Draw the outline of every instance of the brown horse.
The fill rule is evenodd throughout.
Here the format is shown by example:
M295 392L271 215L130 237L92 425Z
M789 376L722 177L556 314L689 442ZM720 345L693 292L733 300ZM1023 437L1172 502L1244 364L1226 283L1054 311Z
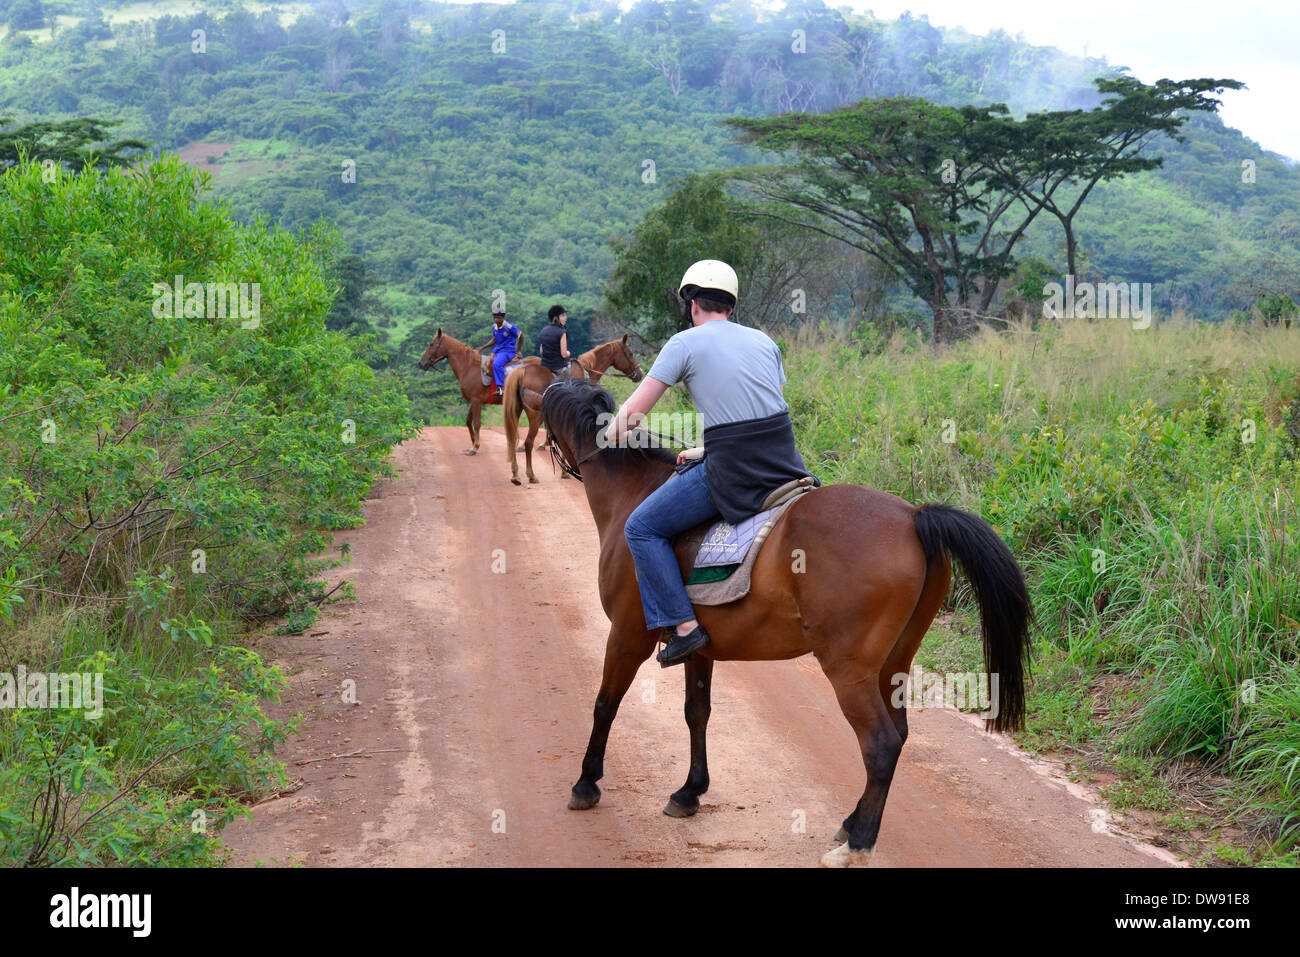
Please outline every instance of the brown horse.
M418 367L425 372L443 359L448 360L459 383L462 396L469 404L466 422L473 448L466 451L465 455L474 455L478 452L482 407L487 404L494 404L492 397L492 385L482 385L481 368L482 356L480 352L444 333L440 327L418 362Z
M914 506L896 496L859 485L823 486L794 500L762 546L752 570L750 594L724 606L697 606L696 613L712 642L685 662L685 714L691 746L690 770L683 788L672 794L664 813L678 817L694 815L709 784L705 746L714 660L780 660L813 654L830 680L843 713L856 734L866 769L866 789L834 840L843 842L820 860L827 867L866 863L875 845L890 784L907 734L906 706L898 692L919 645L949 591L954 558L966 572L981 613L986 672L998 680L992 729L1007 730L1022 727L1031 606L1020 568L995 531L979 517L942 504ZM632 558L623 529L632 510L673 473L675 455L661 448L597 448L598 415L617 410L611 394L584 381L556 381L545 393L542 409L558 464L582 480L600 539L599 594L611 626L589 744L569 802L571 810L591 809L599 800L605 748L616 712L638 669L655 648L659 633L646 627ZM684 575L692 558L679 550Z
M612 340L586 352L575 358L569 363L567 377L599 382L612 366L636 383L644 376L627 342L628 334L624 334L619 340ZM529 379L520 395L528 397L528 412L537 412L540 421L540 393L554 378L554 373L547 376L535 372L528 375ZM523 364L540 365L540 356L529 356L521 360ZM507 384L503 389L503 393L510 393L508 375ZM516 452L526 451L523 445L516 445ZM549 449L549 438L541 448ZM517 423L518 415L517 411L515 417Z
M540 412L541 395L554 379L554 373L543 366L529 364L513 370L507 377L504 389L503 409L505 421L508 460L511 466L511 482L516 485L522 484L518 477L517 444L520 412L527 412L529 428L523 447L526 459L526 472L530 483L538 483L532 467L532 454L536 435L543 419ZM639 382L644 375L627 342L628 335L624 334L620 339L612 340L585 352L570 364L569 378L597 381L612 367L634 382Z

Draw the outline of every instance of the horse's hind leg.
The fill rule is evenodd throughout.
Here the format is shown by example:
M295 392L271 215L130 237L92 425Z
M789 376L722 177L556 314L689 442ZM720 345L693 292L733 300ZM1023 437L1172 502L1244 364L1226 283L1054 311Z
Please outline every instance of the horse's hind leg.
M536 413L526 408L525 411L528 418L529 428L524 444L526 463L526 470L529 482L536 485L539 481L534 472L532 459L534 446L540 423L540 412Z
M841 708L857 736L867 773L867 785L861 798L844 825L849 831L847 842L824 855L820 862L824 866L844 866L867 863L875 846L888 793L902 747L903 740L881 695L876 675L864 675L852 680L844 676L830 675Z
M691 752L690 767L685 785L671 796L663 813L675 817L686 817L695 814L699 806L699 796L707 791L709 784L706 753L706 729L711 709L711 683L713 660L695 653L685 663L685 717L689 728Z
M814 651L836 694L841 710L857 737L866 770L866 787L854 810L845 821L848 840L822 857L821 866L845 866L868 863L875 846L886 801L903 741L880 689L888 684L884 672L914 613L925 583L919 580L915 591L905 595L898 589L884 602L867 609L870 622L865 634L842 623Z
M900 737L900 750L908 736L908 725L905 701L895 702L895 695L901 698L907 676L916 653L946 597L951 583L951 566L946 556L940 555L928 566L927 574L917 606L880 672L878 683L881 697ZM834 839L838 842L847 842L854 827L857 815L856 809L844 822Z
M609 732L621 701L631 684L639 667L649 656L654 649L655 639L653 634L647 633L630 641L621 641L612 627L607 643L602 682L595 703L592 730L579 781L573 786L568 808L575 810L584 810L595 806L600 800L601 792L596 782L603 777L603 763Z

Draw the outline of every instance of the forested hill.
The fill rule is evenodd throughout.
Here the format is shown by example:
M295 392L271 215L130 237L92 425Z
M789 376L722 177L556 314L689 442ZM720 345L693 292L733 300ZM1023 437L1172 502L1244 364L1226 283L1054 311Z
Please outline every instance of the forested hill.
M17 121L84 116L123 119L119 133L141 137L213 171L216 190L247 220L260 213L295 229L323 217L339 223L345 245L363 258L372 292L346 307L376 322L407 364L424 342L407 334L418 322L442 322L463 338L483 341L492 290L505 290L510 314L534 334L550 301L563 300L577 319L571 335L582 346L613 263L609 239L626 235L680 176L757 161L718 122L726 116L827 109L868 96L917 95L945 104L1005 102L1015 113L1096 105L1093 77L1115 71L1102 60L1074 58L1017 41L1004 31L980 38L908 16L888 22L811 2L764 14L746 3L643 2L627 10L596 0L460 5L342 0L244 9L236 3L120 5L92 0L0 0L0 17L11 24L0 48L0 111ZM1164 168L1099 188L1078 223L1088 269L1155 284L1164 300L1208 319L1253 302L1257 275L1300 238L1300 173L1209 115L1189 120L1186 144L1160 143ZM1045 222L1022 250L1057 263L1061 240ZM1255 162L1254 182L1243 183L1243 160Z

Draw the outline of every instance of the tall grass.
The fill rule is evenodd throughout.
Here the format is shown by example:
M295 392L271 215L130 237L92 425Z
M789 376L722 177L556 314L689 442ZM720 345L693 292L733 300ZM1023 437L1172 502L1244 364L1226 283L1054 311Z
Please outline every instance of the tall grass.
M990 331L938 353L904 337L825 339L809 328L786 345L787 393L805 460L825 481L862 483L895 492L914 502L947 501L983 514L1008 540L1031 580L1041 625L1037 702L1046 721L1106 734L1120 751L1167 761L1192 757L1239 776L1250 793L1250 809L1266 814L1285 847L1300 839L1300 530L1295 422L1300 419L1300 330L1261 325L1212 326L1179 320L1136 331L1127 322L1080 321ZM1088 686L1103 675L1123 676L1138 689L1131 704L1092 723Z

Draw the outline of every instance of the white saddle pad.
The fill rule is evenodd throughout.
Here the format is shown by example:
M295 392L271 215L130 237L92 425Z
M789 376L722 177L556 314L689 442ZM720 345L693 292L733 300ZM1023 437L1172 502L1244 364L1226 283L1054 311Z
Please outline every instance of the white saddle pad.
M696 556L694 566L700 568L742 563L758 532L769 518L769 510L746 519L737 525L732 525L723 520L718 521L707 532Z

